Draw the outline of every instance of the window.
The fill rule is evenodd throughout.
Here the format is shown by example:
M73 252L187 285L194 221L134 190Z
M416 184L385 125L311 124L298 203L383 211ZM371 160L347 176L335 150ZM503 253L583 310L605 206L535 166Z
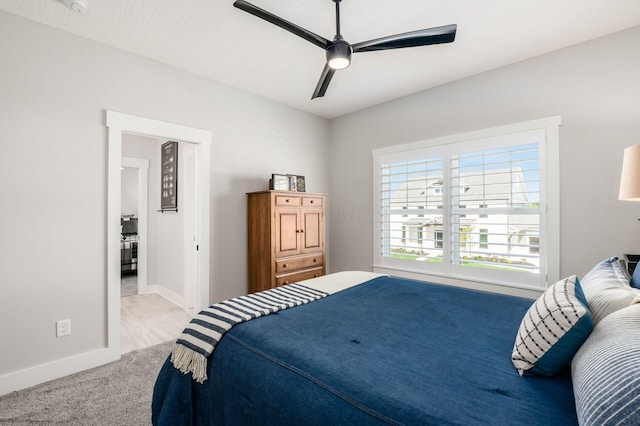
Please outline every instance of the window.
M479 248L482 249L488 249L489 247L488 242L488 238L489 232L487 228L481 228L479 231Z
M538 254L539 252L539 237L535 237L531 236L533 237L529 237L529 253L532 254Z
M443 232L441 231L434 231L434 247L437 248L443 248Z
M482 204L479 206L482 211L482 209L486 209L488 206L486 204ZM485 213L479 215L480 218L488 218L488 215ZM483 210L485 211L487 210Z
M558 129L560 122L557 117L373 151L376 215L374 242L375 268L401 270L532 288L545 288L547 279L557 279L557 261L558 247L557 234L549 231L557 228L558 214L553 202L557 197ZM406 240L405 230L416 236Z

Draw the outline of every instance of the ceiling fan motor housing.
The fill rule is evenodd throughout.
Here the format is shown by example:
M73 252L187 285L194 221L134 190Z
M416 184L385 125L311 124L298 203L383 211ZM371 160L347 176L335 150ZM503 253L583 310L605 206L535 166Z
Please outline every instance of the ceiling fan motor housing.
M340 39L335 39L330 46L326 49L326 53L327 63L332 69L343 69L349 66L351 60L352 48L350 44L344 40Z

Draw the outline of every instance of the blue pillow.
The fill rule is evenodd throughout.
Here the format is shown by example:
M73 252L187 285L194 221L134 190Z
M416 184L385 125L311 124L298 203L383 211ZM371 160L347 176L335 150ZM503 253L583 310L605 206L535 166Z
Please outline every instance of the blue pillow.
M592 333L574 357L571 366L572 377L577 414L580 426L625 425L640 425L640 396L638 392L640 381L640 305L634 305L612 313L594 328Z
M638 264L634 270L633 274L630 281L630 286L635 288L640 289L640 264Z
M546 376L553 376L568 366L576 352L592 331L593 325L592 318L578 278L574 275L558 282L547 289L528 310L521 323L512 352L512 361L519 374L523 375L531 373Z

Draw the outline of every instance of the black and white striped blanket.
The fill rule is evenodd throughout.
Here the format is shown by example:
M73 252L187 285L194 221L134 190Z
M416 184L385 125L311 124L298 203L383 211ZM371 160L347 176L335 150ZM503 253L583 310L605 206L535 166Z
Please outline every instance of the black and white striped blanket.
M175 345L171 355L171 361L176 368L185 374L191 373L194 380L202 384L207 378L207 360L212 354L216 346L226 332L237 324L282 310L301 305L325 297L328 293L299 284L292 284L219 302L203 310L195 316L182 333Z

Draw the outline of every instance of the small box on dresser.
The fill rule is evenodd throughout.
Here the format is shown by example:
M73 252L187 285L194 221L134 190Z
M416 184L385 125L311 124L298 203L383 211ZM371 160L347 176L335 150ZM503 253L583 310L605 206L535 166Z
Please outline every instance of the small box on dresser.
M325 194L316 193L269 190L258 192L248 193L248 292L252 293L303 280L320 276L326 274L325 259Z

